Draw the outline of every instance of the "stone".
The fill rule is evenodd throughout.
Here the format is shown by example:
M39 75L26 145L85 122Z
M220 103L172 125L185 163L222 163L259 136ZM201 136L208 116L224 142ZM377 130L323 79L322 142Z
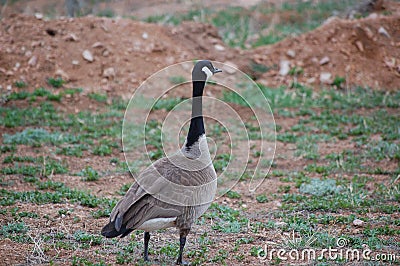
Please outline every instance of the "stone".
M364 52L364 47L361 41L356 41L355 44L358 50L362 52Z
M224 51L225 49L225 47L219 44L215 44L214 47L217 51Z
M327 56L326 56L322 58L319 62L320 65L324 65L330 62L330 58Z
M232 74L236 73L237 69L238 69L237 65L229 61L226 61L223 66L222 68L224 72L229 73L227 74Z
M37 55L36 57L35 55L31 57L28 62L28 65L33 67L34 66L37 64Z
M40 20L43 19L43 14L39 13L35 13L35 18Z
M281 60L280 62L280 66L279 75L284 76L288 75L288 74L290 71L290 61L286 60Z
M279 227L283 227L287 225L287 223L282 221L281 222L277 222L276 221L275 226Z
M115 77L115 69L112 67L111 67L104 69L103 74L102 76L105 78L110 79L114 79Z
M54 75L57 76L61 77L64 81L68 81L70 80L69 76L66 72L59 68L55 71Z
M66 41L75 41L73 42L79 41L79 38L73 33L71 33L67 35L64 39Z
M294 58L296 56L296 52L293 50L291 49L286 52L287 56L292 57L290 58Z
M84 50L82 54L82 55L85 60L89 62L93 62L94 60L92 53L88 50Z
M72 64L75 66L78 66L79 65L79 61L77 60L72 60Z
M381 26L378 30L378 33L388 38L391 38L390 34L387 32L385 28Z
M365 222L359 219L355 219L353 222L353 225L358 226L362 226L364 223Z
M104 47L103 43L99 42L95 42L92 46L92 48L100 48Z
M147 40L149 36L147 32L145 32L142 34L142 38L146 40Z
M320 75L320 82L324 84L331 84L332 82L332 74L328 72L322 72Z

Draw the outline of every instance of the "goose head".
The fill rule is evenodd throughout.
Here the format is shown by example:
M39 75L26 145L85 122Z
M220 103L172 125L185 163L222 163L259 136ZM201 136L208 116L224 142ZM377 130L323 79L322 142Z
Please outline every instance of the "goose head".
M221 72L223 71L221 69L215 68L209 60L200 60L202 61L198 61L195 65L192 72L192 80L195 81L206 81L212 76L216 73Z

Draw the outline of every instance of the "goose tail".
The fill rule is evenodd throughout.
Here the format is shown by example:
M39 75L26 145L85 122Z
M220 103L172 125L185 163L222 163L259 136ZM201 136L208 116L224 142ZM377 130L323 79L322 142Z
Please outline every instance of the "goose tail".
M115 221L111 221L113 222L110 222L102 228L101 233L104 237L109 238L113 238L119 236L123 237L129 234L132 230L133 229L128 229L123 225L117 232L115 225Z

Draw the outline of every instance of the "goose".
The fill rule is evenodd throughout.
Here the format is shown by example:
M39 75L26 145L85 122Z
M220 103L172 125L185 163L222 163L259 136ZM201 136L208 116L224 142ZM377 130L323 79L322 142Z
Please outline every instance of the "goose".
M206 82L214 74L223 71L214 67L209 60L200 60L194 66L192 72L192 85L193 89L192 106L192 112L188 134L182 148L176 153L170 156L159 159L140 173L133 184L122 199L118 202L111 212L109 222L100 233L107 238L122 237L126 236L135 230L144 230L144 248L143 257L145 261L149 261L148 248L150 237L150 232L161 229L176 227L179 231L179 253L176 264L181 265L188 265L188 263L182 260L186 239L194 222L207 210L215 196L217 185L217 176L211 160L206 138L202 110L202 97Z

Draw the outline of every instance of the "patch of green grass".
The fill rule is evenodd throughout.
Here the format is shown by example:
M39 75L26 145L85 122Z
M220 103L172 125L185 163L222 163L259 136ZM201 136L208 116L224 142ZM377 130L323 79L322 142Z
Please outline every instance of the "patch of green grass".
M95 146L92 152L94 155L103 156L107 156L112 154L112 147L109 145L105 143L102 143L97 146Z
M106 17L111 18L115 17L115 13L113 9L109 8L104 9L100 10L97 14L97 16L102 17Z
M84 181L95 181L99 180L99 175L97 171L92 168L92 167L89 166L87 167L81 171L77 173L78 176L82 176Z
M222 153L216 155L213 161L214 169L215 167L216 172L221 172L225 170L229 163L231 158L230 154L226 153Z
M69 156L82 157L84 151L88 150L88 149L87 145L81 144L72 144L65 147L59 148L58 148L56 152L58 154L66 155Z
M48 84L55 88L61 88L65 83L65 81L61 78L48 78L47 81Z
M312 178L314 179L311 179L310 183L304 183L300 186L299 191L304 194L309 194L318 196L322 196L330 194L339 193L342 189L342 188L336 185L336 180L330 179L325 179L321 180L316 178Z
M261 203L265 203L268 202L268 196L267 198L266 194L261 194L257 196L256 197L257 202Z
M209 211L204 214L204 217L209 219L211 218L216 222L212 225L212 229L220 232L227 233L238 233L242 231L247 225L248 219L241 215L239 211L233 209L227 206L216 204L218 203L212 203L209 209Z
M75 137L71 135L58 132L49 132L45 129L41 128L27 128L21 132L18 132L12 135L8 134L3 134L3 143L6 144L12 144L10 145L21 144L39 147L43 144L50 144L54 145L64 143L72 143L77 141Z
M27 87L27 85L25 81L19 80L21 81L17 81L14 83L15 87L19 88L20 89Z
M172 76L168 78L170 79L169 80L171 83L176 85L184 83L187 81L185 77L181 76Z
M34 176L38 175L45 176L49 176L53 174L64 174L68 172L68 168L66 164L50 158L48 157L39 157L35 158L31 157L18 157L13 156L4 158L8 164L9 163L15 162L12 167L5 167L1 169L1 173L6 175L17 174L28 176ZM30 165L20 164L20 162L32 162L36 165Z
M8 223L7 225L3 225L0 231L0 235L4 238L8 238L13 241L21 243L24 243L29 242L29 238L26 234L29 230L29 228L25 223L21 222L17 223Z
M185 100L181 98L166 98L164 99L160 99L156 102L152 108L152 110L159 110L164 109L168 111L170 111L177 105L183 101Z
M90 93L89 92L88 97L91 99L101 103L106 103L107 101L107 95L105 94L96 93L92 92L94 93Z
M240 193L237 192L232 190L229 190L226 194L227 197L233 199L240 199L241 197Z
M79 230L73 234L75 240L81 243L89 244L91 246L99 245L102 244L103 240L103 238L102 236L97 234L93 234Z

